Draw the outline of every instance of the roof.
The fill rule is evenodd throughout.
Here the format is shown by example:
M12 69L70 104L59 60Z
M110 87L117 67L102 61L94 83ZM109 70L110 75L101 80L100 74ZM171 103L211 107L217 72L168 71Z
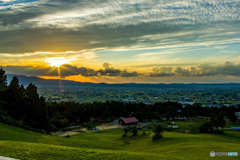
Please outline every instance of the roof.
M128 118L124 118L120 119L125 123L127 124L130 123L134 123L139 121L134 117L130 117Z

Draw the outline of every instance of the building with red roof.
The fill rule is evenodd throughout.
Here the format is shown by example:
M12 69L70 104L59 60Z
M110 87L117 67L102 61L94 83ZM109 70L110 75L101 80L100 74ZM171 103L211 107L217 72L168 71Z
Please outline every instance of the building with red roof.
M124 125L135 125L139 122L138 121L135 117L130 117L128 118L123 118L119 120L119 124Z

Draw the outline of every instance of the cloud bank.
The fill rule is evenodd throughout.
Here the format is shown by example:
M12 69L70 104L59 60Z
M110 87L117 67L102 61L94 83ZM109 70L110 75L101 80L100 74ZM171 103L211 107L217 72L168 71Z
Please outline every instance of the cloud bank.
M201 64L199 65L186 68L178 67L174 68L170 67L157 67L152 69L153 72L150 73L150 77L162 77L175 76L190 77L209 76L215 76L219 75L228 76L234 76L239 77L240 75L240 63L237 63L237 64L230 62L226 61L222 64L214 65L205 64Z
M8 73L21 75L36 76L52 76L65 77L75 75L80 75L85 77L100 76L107 76L114 77L118 76L123 77L135 77L139 75L136 71L132 72L130 72L125 69L123 70L113 68L110 63L104 63L103 66L104 69L95 70L90 68L73 66L68 64L61 65L59 68L55 67L47 67L19 66L7 66L3 67L7 72Z
M139 73L135 71L130 72L125 69L122 70L113 68L110 63L104 63L102 69L96 70L90 68L73 66L68 64L63 64L65 65L60 66L60 70L56 67L47 67L49 68L26 66L7 66L3 67L8 73L24 75L35 76L56 76L65 77L75 75L80 75L86 77L92 77L96 76L101 77L123 77L127 78L134 77L139 77L144 78L150 77L154 78L161 77L183 77L188 78L209 76L207 77L222 76L229 76L240 77L240 63L234 63L227 61L223 62L225 63L215 65L205 64L207 63L200 64L196 66L186 67L188 68L178 67L153 67L152 72L146 73Z

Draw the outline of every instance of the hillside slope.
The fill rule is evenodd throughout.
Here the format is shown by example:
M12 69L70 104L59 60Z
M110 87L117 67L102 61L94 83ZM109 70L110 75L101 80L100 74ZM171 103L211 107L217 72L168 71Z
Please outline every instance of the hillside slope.
M120 129L105 130L103 131L83 133L73 136L69 138L52 136L34 132L11 126L0 123L0 155L22 159L65 159L112 159L176 159L178 160L193 159L199 160L204 159L212 159L209 155L210 151L221 152L236 152L240 153L240 131L228 131L223 135L197 134L187 134L168 132L163 134L164 138L152 143L151 134L144 135L140 132L138 136L131 136L131 134L124 138L121 137L123 131ZM238 157L214 157L218 159L239 159L239 155Z

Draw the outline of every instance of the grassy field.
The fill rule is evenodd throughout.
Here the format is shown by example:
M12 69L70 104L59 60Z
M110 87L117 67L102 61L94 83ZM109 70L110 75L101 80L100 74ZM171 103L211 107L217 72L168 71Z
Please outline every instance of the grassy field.
M239 159L239 157L210 157L210 151L221 152L236 152L240 153L240 131L225 131L224 135L202 134L187 134L172 132L163 132L163 139L152 142L152 132L143 136L141 130L137 136L132 136L130 132L127 137L122 138L123 130L119 129L104 130L95 132L82 133L69 138L63 137L59 137L38 133L7 125L0 123L0 155L22 159L52 159L50 160L63 159L65 160L70 159L129 159L127 160L136 159L159 159L182 160L191 159L195 160L214 159Z

